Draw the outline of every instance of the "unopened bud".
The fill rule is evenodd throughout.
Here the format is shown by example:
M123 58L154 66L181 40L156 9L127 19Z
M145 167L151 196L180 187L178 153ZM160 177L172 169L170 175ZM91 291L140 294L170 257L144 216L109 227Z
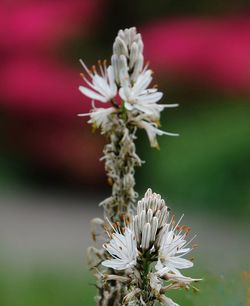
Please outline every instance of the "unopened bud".
M149 248L151 235L151 225L148 223L146 223L143 228L142 235L142 242L141 246L143 250L145 250Z

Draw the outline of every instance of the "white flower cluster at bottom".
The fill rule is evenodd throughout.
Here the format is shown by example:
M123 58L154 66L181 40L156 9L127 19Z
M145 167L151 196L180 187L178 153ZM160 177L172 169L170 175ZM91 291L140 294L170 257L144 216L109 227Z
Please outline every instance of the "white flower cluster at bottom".
M195 279L182 275L180 270L192 267L194 262L184 258L193 248L190 244L195 237L188 241L187 236L191 229L186 226L180 226L180 222L182 218L176 223L173 216L169 221L169 210L164 201L159 194L152 193L151 189L148 189L143 199L138 202L137 213L133 218L132 222L128 223L126 227L121 227L117 224L112 225L108 232L110 241L102 245L111 257L101 263L104 266L116 270L127 270L119 279L119 275L105 275L106 282L115 279L128 285L127 293L124 299L124 304L135 305L154 305L157 300L163 305L173 306L178 305L165 295L166 292L172 289L184 288L188 289L191 287L197 289L190 284L201 279Z

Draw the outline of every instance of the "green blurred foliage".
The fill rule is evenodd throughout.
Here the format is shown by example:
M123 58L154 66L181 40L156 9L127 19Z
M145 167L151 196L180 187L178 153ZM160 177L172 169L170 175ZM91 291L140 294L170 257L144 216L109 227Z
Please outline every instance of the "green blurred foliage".
M64 270L58 270L54 268L50 269L46 266L44 270L42 267L36 269L32 272L28 272L20 274L13 271L1 273L0 280L0 305L7 306L86 306L95 305L94 298L95 293L94 280L88 271L79 271L79 273L73 274ZM168 295L181 305L190 306L207 306L211 305L228 306L243 306L246 298L246 284L241 274L216 275L200 269L193 271L193 277L198 275L203 277L203 281L197 284L199 292L195 294L191 289L190 291L180 290L171 293Z
M44 268L41 266L32 271L13 271L15 270L1 272L0 281L0 305L5 306L67 306L94 305L94 301L93 298L95 294L94 280L93 280L88 272L81 270L74 275L65 269L56 269L52 266L50 270L47 264Z
M235 214L248 217L250 210L250 174L249 170L250 158L250 126L249 122L250 114L250 108L247 101L213 101L209 103L200 100L200 104L191 104L181 105L178 110L168 110L163 118L163 129L180 133L180 137L174 138L163 136L159 138L161 150L157 152L147 149L145 145L146 138L142 135L143 139L140 143L140 154L147 163L136 173L141 193L148 186L170 199L170 204L173 200L175 206L186 207L202 211L211 210L224 216Z

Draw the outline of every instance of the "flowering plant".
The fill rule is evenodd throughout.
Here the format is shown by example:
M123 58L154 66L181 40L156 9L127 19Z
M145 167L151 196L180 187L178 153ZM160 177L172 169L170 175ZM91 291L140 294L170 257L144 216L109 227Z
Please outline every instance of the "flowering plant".
M185 226L180 226L181 219L176 223L174 217L170 217L168 208L161 196L148 189L144 197L136 204L138 196L134 189L135 183L134 174L136 166L141 166L142 162L136 152L135 142L137 129L145 129L152 147L158 147L157 136L164 135L177 136L177 134L169 133L159 129L160 121L160 113L166 108L176 107L178 104L158 104L163 95L155 86L150 86L152 79L152 71L144 62L142 37L134 28L119 31L113 45L113 53L110 66L106 61L98 63L98 71L95 65L90 71L82 60L81 63L86 73L81 75L86 85L78 87L81 92L92 100L92 110L86 114L79 114L79 116L90 116L89 122L96 128L100 128L102 134L106 135L110 143L105 145L103 158L109 182L112 186L111 196L99 204L104 207L104 214L106 221L97 218L92 221L94 241L96 240L98 226L107 233L105 241L101 249L90 247L88 251L91 269L95 272L97 279L98 295L96 299L98 305L155 305L157 301L164 305L172 306L178 305L165 295L170 289L187 288L193 287L192 283L199 280L182 275L179 271L193 266L193 261L183 258L194 248L190 245L193 239L186 239L190 229ZM97 107L95 101L102 103L106 107Z

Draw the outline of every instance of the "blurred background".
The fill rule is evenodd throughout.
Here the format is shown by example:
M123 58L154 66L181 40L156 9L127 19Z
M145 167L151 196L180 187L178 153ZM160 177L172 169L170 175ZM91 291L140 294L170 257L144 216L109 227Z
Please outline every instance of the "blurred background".
M162 129L181 134L178 138L163 137L159 139L160 151L151 149L143 132L138 133L138 153L146 163L136 172L137 190L141 197L149 186L164 196L178 217L185 212L185 221L198 236L196 240L199 246L194 253L195 267L188 275L204 278L198 294L179 292L175 293L176 301L182 305L191 306L231 306L250 305L250 243L249 238L250 188L250 3L245 0L196 1L168 0L73 0L2 0L0 4L0 140L0 306L87 306L95 305L93 298L95 290L94 281L87 269L85 255L87 246L91 244L89 222L95 216L102 216L102 210L97 204L111 193L100 158L105 140L97 132L93 134L89 125L75 114L86 112L90 109L90 101L78 92L81 68L78 59L82 58L90 66L99 59L110 58L112 51L112 44L118 30L135 25L142 34L145 45L145 55L155 73L155 80L165 95L165 103L180 103L179 109L169 109L162 115Z

